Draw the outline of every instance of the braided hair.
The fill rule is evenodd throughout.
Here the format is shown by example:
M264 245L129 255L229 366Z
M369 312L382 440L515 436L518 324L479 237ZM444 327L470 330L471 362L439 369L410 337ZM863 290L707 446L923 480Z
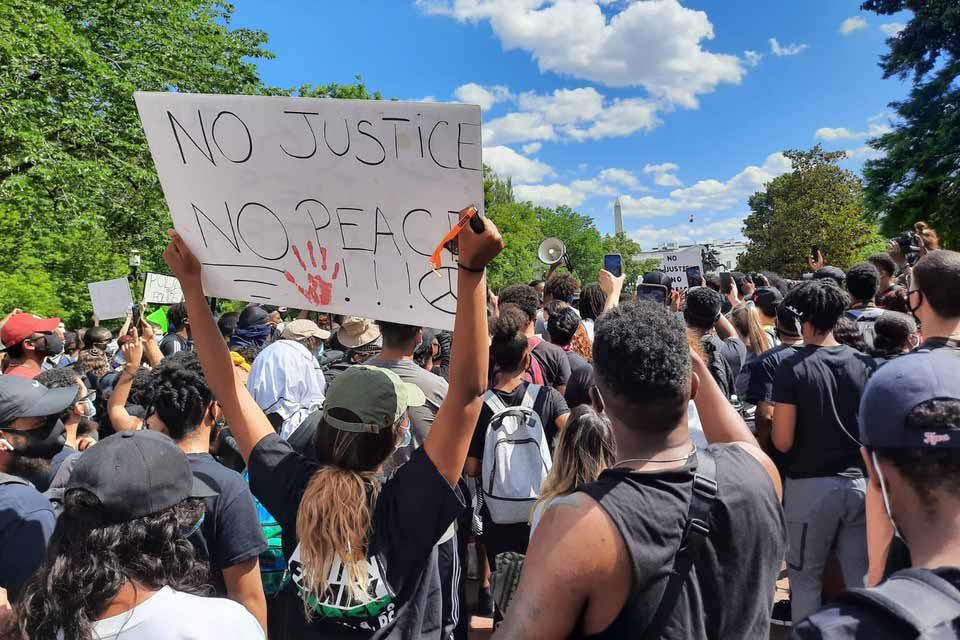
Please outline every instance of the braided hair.
M150 395L150 401L160 419L163 421L171 438L179 441L197 429L214 397L206 382L198 358L193 351L181 351L164 359L152 374L153 389Z
M844 312L849 306L851 302L850 296L832 281L827 279L821 279L802 283L791 292L791 302L795 304L802 317L802 322L808 322L819 332L823 333L833 331Z

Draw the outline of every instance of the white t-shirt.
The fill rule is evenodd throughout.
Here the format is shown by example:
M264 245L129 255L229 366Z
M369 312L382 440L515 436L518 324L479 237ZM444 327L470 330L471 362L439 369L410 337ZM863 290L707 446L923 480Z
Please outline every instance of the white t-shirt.
M100 640L211 640L225 638L232 640L263 640L266 636L255 618L240 604L224 598L207 598L176 591L169 587L165 587L132 610L94 622L94 636Z

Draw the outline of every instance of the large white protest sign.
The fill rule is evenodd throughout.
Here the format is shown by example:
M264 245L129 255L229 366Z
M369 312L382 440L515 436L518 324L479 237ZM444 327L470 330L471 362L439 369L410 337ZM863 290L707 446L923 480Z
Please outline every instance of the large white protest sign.
M149 304L160 304L164 305L178 303L184 300L179 281L176 277L152 272L147 272L145 282L143 298L143 302Z
M94 314L101 320L125 317L132 307L132 301L129 284L125 277L111 280L88 283L88 287Z
M434 273L427 258L456 220L458 210L470 205L483 206L480 108L466 105L165 93L136 93L136 102L175 227L204 265L205 294L443 328L452 328L456 301L456 257L444 250L442 269Z
M672 278L673 282L673 289L685 289L689 287L686 270L691 267L698 267L702 273L702 255L700 246L694 246L685 249L664 254L661 260L661 270Z

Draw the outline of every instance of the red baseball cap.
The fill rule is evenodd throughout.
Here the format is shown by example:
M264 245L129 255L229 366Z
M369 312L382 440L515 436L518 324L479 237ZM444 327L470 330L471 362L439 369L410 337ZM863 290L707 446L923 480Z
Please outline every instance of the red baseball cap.
M61 319L57 318L44 319L30 313L18 313L9 318L0 331L0 339L5 349L18 344L35 333L44 333L53 332L59 325Z

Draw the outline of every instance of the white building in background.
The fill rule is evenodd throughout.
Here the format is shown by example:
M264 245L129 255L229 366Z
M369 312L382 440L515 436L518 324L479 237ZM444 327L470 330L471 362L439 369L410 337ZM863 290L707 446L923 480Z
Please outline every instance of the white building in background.
M614 204L614 212L615 230L617 234L623 233L623 228L622 211L620 199L621 198L617 197Z
M711 248L717 251L721 265L720 270L730 271L736 269L738 259L747 249L746 243L741 241L728 240L714 243L683 244L673 243L668 243L650 250L639 253L635 260L640 261L651 259L662 259L665 254L685 249L694 246L700 246L704 248Z

